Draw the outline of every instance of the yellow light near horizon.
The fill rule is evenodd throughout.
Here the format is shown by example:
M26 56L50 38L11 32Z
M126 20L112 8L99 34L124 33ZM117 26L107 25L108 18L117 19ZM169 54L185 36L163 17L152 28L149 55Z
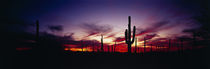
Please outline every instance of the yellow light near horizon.
M108 36L104 36L103 41L103 43L114 44L114 41L113 43L114 38L112 37L108 38L104 38ZM87 38L90 40L96 40L100 42L101 42L101 36L91 36Z
M82 51L82 49L80 48L70 48L71 51Z
M151 46L147 46L146 44L145 48L151 48ZM138 46L144 48L143 44L142 46Z
M141 42L137 42L137 47L139 47L145 44L142 44L145 42L143 41L139 41ZM135 47L135 41L132 45L132 47Z
M106 43L114 43L113 40L114 39L109 38L107 39L103 39L103 42Z
M89 47L85 48L81 49L83 48L70 48L66 49L66 48L63 50L68 50L68 49L72 51L89 51L89 52L93 50Z

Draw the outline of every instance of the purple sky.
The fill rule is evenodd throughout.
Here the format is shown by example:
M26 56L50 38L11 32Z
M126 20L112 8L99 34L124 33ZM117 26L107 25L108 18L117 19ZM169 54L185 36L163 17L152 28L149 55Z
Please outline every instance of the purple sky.
M147 31L147 34L156 34L159 36L156 38L179 36L190 35L182 32L182 31L186 29L192 29L201 26L191 17L197 14L200 7L200 5L197 1L185 0L99 0L61 0L29 1L25 1L20 2L11 2L11 9L9 9L12 14L8 14L11 16L17 17L24 20L32 23L33 22L38 19L40 21L40 25L41 31L46 31L53 34L61 36L68 35L74 33L73 37L77 40L85 39L90 40L94 39L99 40L100 38L99 34L104 34L105 37L113 37L105 39L105 42L109 42L113 40L118 37L124 37L124 31L127 27L128 21L128 16L131 16L132 26L135 25L137 28L137 34ZM141 38L143 36L137 36Z

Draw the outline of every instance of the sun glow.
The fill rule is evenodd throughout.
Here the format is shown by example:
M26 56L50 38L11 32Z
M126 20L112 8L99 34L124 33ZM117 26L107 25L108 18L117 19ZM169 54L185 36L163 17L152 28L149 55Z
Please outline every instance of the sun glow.
M107 43L114 44L113 39L109 38L105 39L103 39L104 43Z
M65 51L88 51L88 52L92 51L92 49L88 47L84 48L64 48Z
M141 42L137 42L137 47L140 47L144 45L144 41L139 41ZM135 47L135 41L132 45L132 47Z
M114 38L112 37L108 38L103 38L103 43L114 44ZM96 40L100 42L101 42L101 36L91 36L87 38L90 40ZM108 36L103 36L106 37Z

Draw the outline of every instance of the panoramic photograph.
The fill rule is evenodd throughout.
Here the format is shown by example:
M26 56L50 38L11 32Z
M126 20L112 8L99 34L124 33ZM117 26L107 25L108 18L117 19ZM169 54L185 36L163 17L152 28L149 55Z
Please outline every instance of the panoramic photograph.
M1 26L3 37L2 41L3 45L1 45L5 51L4 52L10 57L6 57L6 68L11 69L210 69L209 49L210 25L209 9L210 5L208 0L6 0L2 2Z

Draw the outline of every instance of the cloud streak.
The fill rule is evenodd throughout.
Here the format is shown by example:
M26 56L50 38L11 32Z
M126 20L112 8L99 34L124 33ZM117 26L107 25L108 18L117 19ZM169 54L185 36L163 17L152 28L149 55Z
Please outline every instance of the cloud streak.
M63 30L63 26L61 25L50 25L52 26L48 26L48 30L49 28L52 32L61 31Z
M170 26L165 26L169 24L169 21L161 21L156 23L155 23L147 28L143 30L136 30L141 32L139 33L137 33L136 36L140 36L148 33L152 33L165 29L170 28Z
M123 37L119 37L117 38L113 41L120 42L121 42L125 40L125 38Z
M87 37L99 34L106 34L112 31L113 30L111 26L109 25L100 25L96 23L83 23L80 27L84 29L86 33L87 33L89 34L85 37Z

